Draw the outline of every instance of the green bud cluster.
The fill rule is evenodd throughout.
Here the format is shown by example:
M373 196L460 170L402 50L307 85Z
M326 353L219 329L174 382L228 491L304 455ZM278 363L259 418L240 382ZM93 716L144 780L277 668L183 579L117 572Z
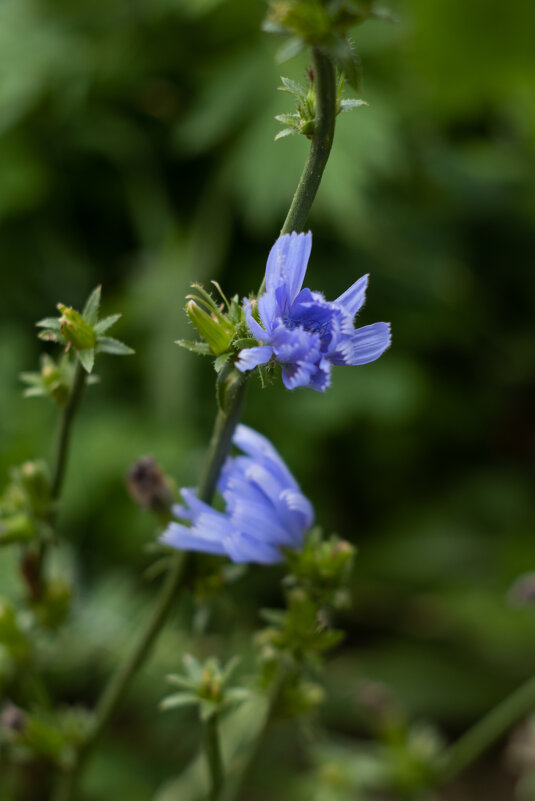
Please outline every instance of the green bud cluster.
M11 480L0 499L0 546L16 543L24 545L42 539L48 539L52 534L48 523L51 504L51 489L50 478L47 466L43 461L32 461L11 469Z
M23 391L24 397L50 397L58 406L63 407L67 403L73 382L74 374L74 365L65 353L57 362L49 354L42 354L41 359L41 367L39 372L25 372L20 374L20 379L29 387Z
M291 38L282 50L279 57L281 61L297 53L306 46L320 47L329 54L333 62L346 77L353 88L358 89L360 80L361 67L360 60L348 35L349 29L363 22L370 17L389 17L374 0L270 0L267 16L263 27L268 32L290 35Z
M228 408L237 391L245 381L244 375L234 367L234 362L241 349L258 345L255 338L251 337L245 318L243 308L237 295L229 301L225 296L217 283L212 281L222 299L222 303L217 303L211 295L199 284L193 284L194 293L187 296L186 312L190 321L203 341L176 340L176 344L190 351L200 354L214 357L214 367L218 375L216 386L217 401L220 409L225 412Z
M286 77L281 77L282 85L279 90L293 95L296 99L296 112L276 115L274 119L288 126L279 132L275 137L276 141L287 136L295 134L302 134L311 140L314 136L316 121L316 95L312 72L309 72L309 89L305 88L298 83ZM342 98L342 93L344 82L343 74L338 78L336 101L336 115L360 107L369 105L363 100Z
M2 713L2 738L9 746L12 753L12 758L18 762L24 762L36 757L56 765L62 769L69 769L72 765L76 750L88 736L93 720L92 716L84 709L77 707L63 709L56 712L39 709L33 712L26 712L11 704L7 704ZM15 725L10 725L11 719Z
M279 706L285 715L303 714L315 708L323 699L323 690L315 679L323 664L323 655L337 645L343 638L343 632L332 627L330 621L332 610L346 606L348 602L347 584L349 580L355 552L350 544L334 536L324 541L320 529L313 529L308 535L301 551L286 551L288 573L283 582L286 595L286 610L263 609L262 615L268 624L257 636L265 684L269 684L282 674L284 678L279 691Z
M205 722L245 700L249 695L249 691L243 687L228 686L239 663L239 658L235 658L228 662L226 666L221 666L218 660L211 658L202 664L189 653L183 657L184 674L172 674L167 677L167 681L171 684L180 687L180 691L167 696L160 704L161 710L166 710L189 706L198 706L201 720Z
M73 308L58 302L57 308L60 312L60 316L56 318L46 318L40 321L36 325L43 329L39 334L40 338L46 341L54 341L65 345L67 350L72 348L85 371L91 373L94 363L96 353L107 353L113 355L128 355L135 352L121 341L103 335L107 330L117 322L121 315L115 314L99 319L99 312L101 296L101 289L99 285L90 295L81 314ZM34 377L30 379L34 374L24 374L23 380L37 387L41 386ZM42 367L41 374L42 381L45 382ZM31 394L46 394L44 393L32 392Z

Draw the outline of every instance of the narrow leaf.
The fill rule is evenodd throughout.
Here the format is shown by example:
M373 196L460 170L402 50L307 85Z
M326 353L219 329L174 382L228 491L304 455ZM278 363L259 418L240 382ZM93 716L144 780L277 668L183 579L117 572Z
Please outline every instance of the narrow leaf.
M101 285L98 285L91 293L87 300L83 311L82 316L90 325L94 325L98 318L98 312L100 304L101 294Z
M211 350L208 344L203 342L198 342L185 340L181 339L174 342L181 347L193 352L203 355L211 355Z
M60 330L60 319L53 317L50 317L42 319L35 324L38 327L48 328L54 330Z
M122 342L112 338L99 336L97 342L97 349L99 352L106 353L113 355L130 355L135 353L135 351Z
M341 112L346 112L362 106L366 106L370 105L365 101L360 99L343 99L340 104L340 108Z
M91 373L94 365L95 355L95 350L96 349L92 348L81 350L76 352L79 360L86 372Z
M187 706L194 705L200 702L197 695L186 693L176 693L162 700L159 705L161 710L165 711L171 709Z
M93 327L97 334L102 334L112 326L119 320L122 315L120 313L116 314L110 315L102 319L95 323Z
M279 140L290 135L297 134L298 132L296 129L292 128L286 128L281 131L274 137L274 141L278 141Z

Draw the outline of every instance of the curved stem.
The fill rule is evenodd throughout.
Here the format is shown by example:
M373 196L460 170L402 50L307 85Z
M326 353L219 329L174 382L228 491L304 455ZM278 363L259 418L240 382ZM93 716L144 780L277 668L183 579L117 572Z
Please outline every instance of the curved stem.
M310 210L319 186L332 146L334 135L336 112L336 84L334 67L331 60L318 46L312 49L314 68L314 76L316 96L316 113L315 128L309 155L301 176L288 213L285 221L281 230L281 235L294 231L299 232L303 230Z
M208 797L208 801L219 801L224 783L224 769L221 750L219 733L218 716L213 714L205 723L205 749L210 775L210 791Z
M106 686L97 704L94 724L89 735L78 752L72 768L61 775L54 801L71 801L75 796L76 787L82 771L92 750L127 689L132 678L148 656L154 643L164 624L182 580L187 559L185 553L177 552L150 617L135 643L129 656L119 667ZM215 490L215 485L221 468L229 452L233 433L240 417L246 386L245 381L237 390L226 413L218 412L206 460L206 465L199 485L198 496L207 503L211 503Z
M532 710L535 706L535 677L531 677L482 719L478 722L445 752L438 774L440 783L444 784L452 780L471 764L509 730L511 726Z
M61 494L68 459L70 438L73 420L81 400L85 384L85 372L78 359L76 361L72 388L67 402L62 413L56 446L52 483L51 496L53 500L57 500Z
M62 411L55 447L54 463L51 484L51 495L52 506L49 516L49 522L53 527L57 514L57 503L61 495L67 465L73 421L82 397L85 385L85 372L78 359L76 358L72 387L67 401ZM33 553L26 569L22 571L27 580L32 598L39 599L43 590L43 583L42 579L47 550L46 542L41 542L37 551Z

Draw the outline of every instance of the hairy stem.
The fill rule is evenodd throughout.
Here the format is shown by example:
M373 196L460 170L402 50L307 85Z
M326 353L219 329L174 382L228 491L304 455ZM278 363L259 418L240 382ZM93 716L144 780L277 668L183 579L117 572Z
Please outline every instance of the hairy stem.
M219 801L224 783L224 769L221 750L220 741L218 719L218 715L213 715L205 722L205 751L209 768L210 780L210 791L208 797L208 801Z
M318 46L312 49L314 68L314 78L316 94L316 113L315 128L309 155L301 176L288 213L281 231L281 235L295 231L299 232L303 230L322 177L332 146L334 135L336 112L336 84L334 67L331 60Z
M535 677L531 677L522 685L477 723L446 751L439 769L439 783L444 784L452 780L471 764L499 739L519 720L535 708Z

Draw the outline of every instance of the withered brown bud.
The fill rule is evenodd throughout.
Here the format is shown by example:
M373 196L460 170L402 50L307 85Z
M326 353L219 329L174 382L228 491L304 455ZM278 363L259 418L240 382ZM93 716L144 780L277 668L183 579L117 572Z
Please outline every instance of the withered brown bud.
M135 502L145 509L149 509L157 514L168 513L173 502L173 495L169 481L153 456L146 456L141 458L131 467L126 480L128 491Z
M514 606L535 606L535 573L531 572L519 576L510 588L507 596L510 603Z
M0 716L0 721L1 727L9 732L16 734L20 734L23 732L26 722L26 715L24 711L9 701L6 701L2 709Z

